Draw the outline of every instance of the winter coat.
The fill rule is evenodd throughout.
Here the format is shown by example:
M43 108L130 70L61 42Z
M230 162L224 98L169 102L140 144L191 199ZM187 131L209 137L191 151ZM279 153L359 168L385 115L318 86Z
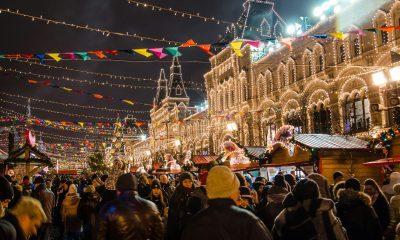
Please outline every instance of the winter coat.
M372 205L379 219L380 224L383 231L385 231L388 226L389 226L390 220L390 213L389 204L386 199L386 198L381 195L379 195L375 202Z
M14 215L8 213L6 216L1 219L0 220L0 239L3 240L28 240L28 239L24 234L17 219Z
M150 185L139 183L137 189L138 187L138 193L140 197L146 199L150 199L151 191L152 191Z
M112 201L108 203L100 210L97 237L98 240L143 240L147 239L154 240L163 239L163 228L161 216L155 204L138 196L136 192L132 191L128 191L119 196L118 200Z
M347 235L339 219L334 215L334 205L333 200L322 198L316 200L317 208L313 216L310 215L305 203L302 204L297 202L294 204L287 204L286 201L292 201L295 199L288 200L289 196L288 197L283 204L284 210L276 217L273 229L274 240L295 240L308 240L312 239L319 240L327 240L331 239L342 240L347 240ZM307 200L304 202L311 201L312 200Z
M268 193L266 201L261 203L262 204L258 209L257 214L263 222L267 227L267 228L271 230L273 226L274 222L275 219L282 210L282 203L285 197L289 192L286 188L284 188L277 186L272 186L268 191Z
M390 226L393 228L395 228L400 221L400 195L394 195L390 200Z
M360 239L367 240L375 240L382 239L382 230L380 225L379 220L371 204L371 200L365 193L359 192L349 189L341 189L338 193L338 202L336 203L337 215L341 220L343 225L347 231L348 236L350 240Z
M175 190L175 188L169 183L167 184L161 183L161 187L164 193L165 193L164 197L165 195L165 201L166 199L168 203L173 194Z
M93 239L96 234L95 226L96 222L96 216L97 214L96 209L98 202L97 194L91 193L83 193L82 198L79 203L78 208L78 218L82 221L84 228L84 234L83 239Z
M33 197L39 200L46 215L47 219L46 223L52 223L52 215L53 209L55 206L55 198L54 193L46 189L46 187L44 183L39 185L38 185L36 189L32 192L32 197Z
M72 194L68 193L65 198L62 204L61 214L62 220L64 223L66 232L76 233L81 232L81 224L82 224L79 218L78 217L78 208L80 200L80 198L78 194Z
M178 186L176 190L172 196L170 200L168 212L167 227L167 233L166 240L173 240L180 239L181 234L184 226L190 218L192 216L191 211L189 207L189 200L194 189L190 191L185 190L182 186Z
M258 240L272 240L272 237L269 231L259 218L251 213L236 206L233 200L229 199L214 199L209 201L209 207L203 210L189 220L188 224L186 225L182 234L181 240L187 240L220 239L241 240L245 239Z
M161 197L157 197L151 196L150 199L157 207L158 211L159 211L161 216L163 216L164 210L166 206L166 203L163 201L162 201Z

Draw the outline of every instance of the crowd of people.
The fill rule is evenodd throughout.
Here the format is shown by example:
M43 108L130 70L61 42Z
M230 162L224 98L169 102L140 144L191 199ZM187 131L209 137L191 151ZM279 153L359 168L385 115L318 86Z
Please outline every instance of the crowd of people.
M11 240L43 240L54 239L54 232L58 232L58 239L76 240L111 239L152 239L177 240L215 239L288 240L294 239L337 240L355 239L387 240L400 239L400 173L396 172L391 173L389 181L382 187L373 179L362 181L339 172L333 174L333 184L329 185L326 177L315 172L299 180L294 173L278 173L271 182L262 177L253 177L247 174L234 173L226 166L215 166L207 173L206 182L202 185L196 173L184 172L178 175L167 174L155 175L131 172L121 174L115 178L103 175L82 176L78 178L60 178L56 176L37 176L33 178L25 176L22 181L17 181L10 176L0 176L0 239Z

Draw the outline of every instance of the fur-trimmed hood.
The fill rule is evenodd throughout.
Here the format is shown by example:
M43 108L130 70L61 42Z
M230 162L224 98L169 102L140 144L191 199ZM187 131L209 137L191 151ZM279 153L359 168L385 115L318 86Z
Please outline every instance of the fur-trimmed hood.
M355 206L363 204L368 205L368 206L371 205L371 198L366 194L362 192L358 192L351 189L340 189L338 192L338 199L339 203L346 205Z

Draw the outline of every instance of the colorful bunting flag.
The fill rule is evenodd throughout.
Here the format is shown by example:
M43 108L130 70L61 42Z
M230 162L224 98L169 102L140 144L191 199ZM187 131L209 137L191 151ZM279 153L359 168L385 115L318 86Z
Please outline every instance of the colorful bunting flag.
M70 88L65 87L61 87L61 89L62 89L69 92L73 90Z
M29 79L28 82L28 83L33 84L37 84L38 82L39 81Z
M384 26L377 28L382 31L389 32L391 32L395 30L395 27L393 26Z
M243 55L240 49L241 49L241 47L243 43L243 41L233 41L235 42L231 42L230 45L232 49L238 57L242 57Z
M171 55L174 56L178 57L183 55L179 52L179 47L168 47L164 49Z
M346 37L346 35L342 32L333 32L335 33L331 33L330 35L335 38L340 40L344 40Z
M134 102L130 100L123 99L122 101L130 105L134 105Z
M313 34L315 35L311 35L310 37L320 39L324 39L328 38L328 35L326 34Z
M92 58L89 57L87 52L75 52L75 54L82 58L82 60L87 61L85 60L89 60Z
M35 54L35 57L39 59L41 63L42 61L43 63L44 57L45 59L45 54Z
M258 48L260 44L260 41L247 40L246 39L245 44L249 44L251 46Z
M105 96L95 93L93 93L92 96L97 99L103 99L104 97Z
M183 47L183 48L196 46L197 44L193 39L189 39L189 40L182 44L181 47Z
M95 55L99 58L102 59L106 58L106 55L102 52L104 51L89 51L91 52L87 52Z
M145 48L141 49L133 49L133 51L148 58L149 57L153 55L153 54L148 52L147 49L148 48Z
M59 57L59 53L47 53L47 55L54 59L54 60L58 62L59 61L63 58L61 58Z
M76 58L75 59L75 54L73 53L64 53L63 55L67 57L68 59L75 60Z
M152 51L159 59L161 59L167 56L168 55L163 52L163 48L152 48L148 50Z

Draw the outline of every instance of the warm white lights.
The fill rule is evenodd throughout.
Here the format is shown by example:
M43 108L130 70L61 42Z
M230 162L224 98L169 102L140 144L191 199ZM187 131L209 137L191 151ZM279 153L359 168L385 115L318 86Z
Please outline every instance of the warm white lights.
M175 140L175 142L174 143L176 147L179 147L181 145L181 141L179 140Z
M238 129L238 127L236 123L234 122L230 122L232 123L228 123L227 126L227 131L233 132L231 131L237 131Z
M390 76L392 81L400 81L400 66L395 66L397 67L394 67L389 70Z
M382 85L386 84L387 80L387 79L383 71L380 71L372 74L373 83L378 86L382 86Z

